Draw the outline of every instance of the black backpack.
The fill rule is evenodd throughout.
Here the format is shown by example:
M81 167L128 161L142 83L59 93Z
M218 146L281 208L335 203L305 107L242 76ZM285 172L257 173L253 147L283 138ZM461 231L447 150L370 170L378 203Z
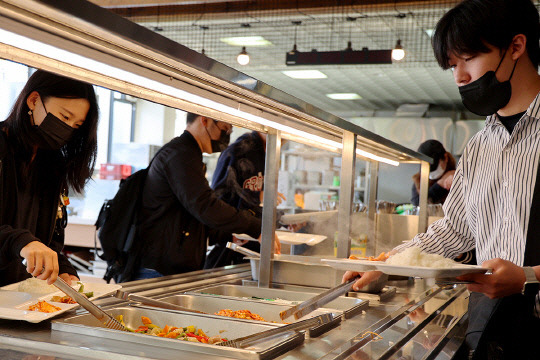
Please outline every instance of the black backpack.
M138 269L142 244L137 235L138 214L142 204L142 193L149 167L136 172L120 182L119 189L113 199L104 201L95 224L97 233L103 253L99 255L96 248L96 253L99 257L107 262L107 268L104 278L108 284L112 278L117 283L129 281L133 279Z

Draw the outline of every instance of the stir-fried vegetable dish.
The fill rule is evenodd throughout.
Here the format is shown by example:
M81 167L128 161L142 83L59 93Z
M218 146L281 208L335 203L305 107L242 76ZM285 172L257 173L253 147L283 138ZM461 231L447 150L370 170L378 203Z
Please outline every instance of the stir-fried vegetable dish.
M241 319L245 319L261 321L267 321L259 315L251 312L248 310L239 310L235 311L228 309L223 309L219 311L214 314L217 315L235 318Z
M66 296L53 296L51 299L52 302L58 302L68 304L74 304L78 303L69 296L65 295ZM92 291L88 292L84 292L84 284L81 282L76 282L81 285L80 286L78 292L83 294L84 295L88 298L94 297L94 293Z
M166 325L162 328L152 322L148 317L142 316L141 319L143 324L136 329L131 329L124 324L123 315L119 315L115 318L123 324L130 331L137 333L180 340L196 342L208 344L214 344L228 340L217 336L208 337L203 330L192 325L185 327L174 327Z

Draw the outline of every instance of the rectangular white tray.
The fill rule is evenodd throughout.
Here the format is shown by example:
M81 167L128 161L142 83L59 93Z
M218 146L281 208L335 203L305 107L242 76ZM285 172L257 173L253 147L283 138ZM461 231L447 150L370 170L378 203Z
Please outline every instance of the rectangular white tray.
M67 304L54 302L50 301L53 296L64 296L64 292L58 291L52 292L48 294L40 294L21 292L17 291L19 283L15 283L0 288L0 319L21 320L36 323L49 319L79 306L78 304ZM90 283L84 281L84 292L94 292L94 296L89 300L94 300L114 293L123 286L116 284ZM44 300L51 304L60 308L61 310L51 313L45 313L37 311L31 311L27 310L29 306ZM73 288L78 289L80 285L76 284Z
M411 266L401 266L386 264L385 262L364 260L340 259L322 259L323 262L336 269L341 270L361 272L372 271L380 271L389 275L395 275L426 278L452 278L466 274L475 273L486 273L491 269L488 269L473 265L461 265L451 268L435 268Z
M286 214L281 217L279 221L284 225L288 225L299 224L305 222L317 222L324 221L329 219L333 216L337 215L337 210L331 210L329 211L321 211L309 212L293 214Z
M311 246L315 245L321 242L327 238L326 236L322 235L302 233L297 233L285 231L280 231L278 230L274 232L282 244L283 243L294 245L305 244ZM232 234L237 238L241 240L257 241L258 240L246 234Z

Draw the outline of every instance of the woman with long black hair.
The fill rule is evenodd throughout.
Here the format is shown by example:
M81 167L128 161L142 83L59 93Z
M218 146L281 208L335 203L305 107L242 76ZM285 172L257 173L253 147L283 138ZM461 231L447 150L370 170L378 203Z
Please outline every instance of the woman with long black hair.
M69 283L73 280L78 280L77 272L61 252L64 244L64 229L67 223L65 207L68 200L67 193L68 187L80 193L92 175L97 151L97 133L98 111L97 101L92 85L44 71L38 70L31 76L18 97L7 119L0 123L0 286L23 280L32 276L45 280L50 284L59 276ZM26 269L22 262L26 258Z

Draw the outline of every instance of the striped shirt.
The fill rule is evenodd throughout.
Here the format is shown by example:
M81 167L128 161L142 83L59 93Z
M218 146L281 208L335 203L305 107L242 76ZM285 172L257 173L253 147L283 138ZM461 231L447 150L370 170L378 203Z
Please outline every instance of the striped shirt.
M527 231L540 154L540 92L510 134L500 121L496 114L487 117L485 127L471 138L465 149L457 167L450 192L443 206L445 217L430 225L426 233L419 234L411 241L398 247L398 249L415 245L430 253L436 253L451 258L475 248L478 264L490 259L499 258L506 260L523 267Z

